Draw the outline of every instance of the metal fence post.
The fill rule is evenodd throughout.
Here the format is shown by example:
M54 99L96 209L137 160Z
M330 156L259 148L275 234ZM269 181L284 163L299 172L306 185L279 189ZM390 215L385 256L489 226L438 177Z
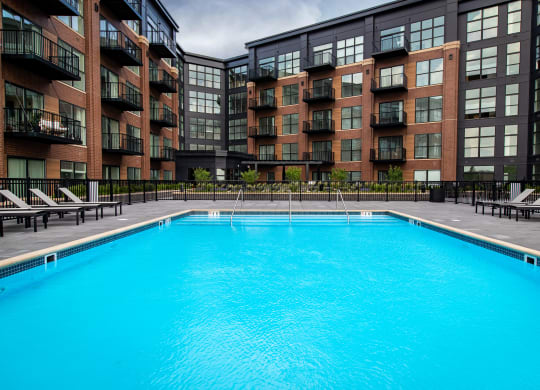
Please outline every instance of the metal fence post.
M130 202L132 202L131 195L131 180L128 180L128 203L129 205L133 204Z
M31 186L31 182L29 177L27 177L26 180L26 203L30 205L31 203L32 205L31 198L30 188Z
M360 200L360 183L358 182L356 183L357 189L357 202L361 201Z
M476 183L477 182L473 181L472 188L472 206L476 205L475 204L476 198L475 186L476 188Z
M110 201L112 202L114 197L113 190L113 184L112 177L109 181L109 187L110 191L109 195L110 197Z
M185 184L188 184L184 182L183 184L184 192L184 201L187 201L187 185Z
M387 201L388 203L389 199L389 189L388 182L386 182L386 197L385 201Z
M455 184L455 204L459 203L458 202L458 181L456 181Z
M142 181L143 191L143 203L146 203L146 185L145 181Z
M417 202L417 183L418 182L414 181L414 202Z
M328 189L328 200L330 203L331 199L331 185L330 181L327 181Z
M213 200L215 203L216 199L216 182L214 179L213 184Z
M299 184L299 200L301 203L302 199L302 182L300 179Z
M271 183L270 186L270 201L273 202L273 187Z
M86 193L86 201L89 202L90 200L90 186L89 179L87 178L85 179ZM65 199L65 196L64 197Z
M158 201L158 182L156 181L154 182L155 186L155 197L156 199L154 200Z

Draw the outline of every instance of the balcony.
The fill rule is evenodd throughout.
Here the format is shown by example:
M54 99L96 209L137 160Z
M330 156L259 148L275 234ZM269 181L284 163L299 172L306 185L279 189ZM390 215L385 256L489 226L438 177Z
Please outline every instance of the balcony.
M248 108L254 111L258 111L271 110L276 109L277 105L277 99L274 97L262 97L258 98L253 98L249 99L248 104Z
M109 56L123 66L143 66L142 57L142 52L135 42L130 39L121 31L100 31L100 43L101 51Z
M375 94L379 93L392 92L407 92L407 78L405 74L395 74L397 75L383 76L378 78L372 79L370 91Z
M397 147L395 148L371 149L370 152L370 162L379 163L404 163L406 160L406 149L401 147Z
M317 87L309 89L305 89L303 92L303 101L307 103L330 102L335 101L335 89L327 86Z
M69 80L76 81L80 80L79 73L79 58L71 52L45 37L39 32L27 30L2 30L2 58L26 69L33 73L41 75L50 80Z
M303 121L303 133L310 134L330 134L335 133L335 125L334 120L326 119L319 120Z
M259 154L257 157L257 161L277 161L277 156L274 154Z
M304 152L303 155L303 161L317 161L322 163L333 164L334 162L334 153L330 151L319 151L315 152Z
M177 93L177 82L169 73L164 70L159 70L155 68L151 68L149 72L149 78L150 86L161 93Z
M258 67L260 68L253 69L249 69L248 74L248 79L249 81L258 82L273 81L277 80L277 78L275 70L272 66L272 68L262 67Z
M176 49L174 40L169 37L164 31L158 30L149 30L149 49L153 51L157 55L161 58L176 58Z
M248 136L252 138L273 138L277 137L277 127L273 126L264 126L262 127L250 127L248 131Z
M160 127L177 127L178 122L177 119L177 115L169 109L159 108L154 108L150 110L150 121L151 123Z
M407 126L407 117L406 112L402 111L389 111L391 112L376 113L371 115L370 127L374 128L401 128Z
M102 0L100 1L108 6L116 15L119 19L124 20L142 20L141 4L141 0Z
M168 147L164 146L162 147L154 145L150 147L150 157L152 160L161 161L174 161L175 159L175 151L172 147Z
M127 155L143 155L143 140L139 138L125 134L115 133L102 133L102 149L106 152Z
M5 135L14 138L21 138L49 144L81 144L81 122L61 115L37 109L8 108L4 108Z
M305 58L305 63L304 70L310 73L332 70L335 69L336 64L336 60L332 53L326 52L322 53L316 53L306 59Z
M381 38L378 46L374 43L372 57L377 60L396 57L403 56L407 56L409 52L409 41L402 33L391 36Z
M123 111L143 111L141 94L135 89L121 82L106 82L101 84L101 92L102 102L109 104Z
M49 15L62 16L79 16L78 1L76 0L42 0L36 3Z

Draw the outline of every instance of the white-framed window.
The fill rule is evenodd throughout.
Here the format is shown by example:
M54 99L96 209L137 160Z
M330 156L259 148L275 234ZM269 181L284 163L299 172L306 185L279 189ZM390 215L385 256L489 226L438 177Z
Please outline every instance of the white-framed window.
M515 1L508 3L508 18L507 33L510 34L519 33L521 30L521 1Z
M433 96L431 97L417 98L415 103L415 123L437 122L442 120L442 96Z
M520 73L520 42L515 42L507 44L507 58L506 65L507 63L506 74L509 75L516 75Z
M415 181L426 182L436 182L440 181L440 170L415 170L414 173L414 179Z
M421 87L430 85L441 84L443 81L443 58L434 59L418 62L417 61L416 72L416 86Z
M300 73L300 51L295 51L289 53L283 54L278 56L278 77L282 77L291 76Z
M473 119L495 117L496 115L496 87L487 87L483 88L471 89L466 91L465 112L465 119Z
M472 80L483 79L496 77L497 69L497 46L489 47L480 49L467 51L466 56L466 80Z
M470 12L467 15L467 42L472 42L497 37L498 19L498 6L495 6Z
M423 20L415 23L411 23L411 42L410 50L413 51L435 47L444 45L444 16L434 18Z
M512 125L505 125L504 148L504 156L517 156L518 138L518 127L517 123Z
M189 84L201 87L220 89L221 87L221 71L220 69L193 64L189 64Z
M510 84L506 85L505 108L505 116L518 116L519 90L519 84Z
M489 157L493 157L495 154L495 126L490 126L488 127L483 127L465 128L464 158Z
M344 40L337 41L337 66L342 65L355 63L363 61L364 43L364 36L358 36Z

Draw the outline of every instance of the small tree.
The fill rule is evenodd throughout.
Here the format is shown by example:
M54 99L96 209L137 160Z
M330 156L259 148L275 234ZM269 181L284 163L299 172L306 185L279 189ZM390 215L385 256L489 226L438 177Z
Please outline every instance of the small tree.
M287 181L291 181L292 182L301 180L301 175L302 171L301 168L297 167L288 167L285 172L285 176Z
M197 183L209 181L211 180L211 176L210 172L203 168L199 168L201 167L194 169L194 174L195 180Z
M333 168L335 169L332 169L330 176L331 181L335 182L339 182L341 183L346 181L348 177L347 172L343 169L337 168Z
M258 180L260 175L259 172L258 172L254 170L250 169L245 171L240 174L242 180L248 184L253 184Z
M389 168L387 177L388 181L393 182L399 182L403 181L403 173L400 167L398 166L390 166Z

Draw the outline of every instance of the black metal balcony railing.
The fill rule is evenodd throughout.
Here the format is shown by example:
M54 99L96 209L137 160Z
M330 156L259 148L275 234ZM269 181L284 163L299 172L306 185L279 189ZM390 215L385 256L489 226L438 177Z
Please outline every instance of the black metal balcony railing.
M135 42L129 39L127 35L120 31L100 31L100 46L102 51L109 54L112 57L120 64L126 66L142 66L142 52Z
M149 43L149 47L161 58L172 58L176 57L176 51L175 44L174 40L169 37L166 32L160 30L150 29L148 32Z
M79 58L72 52L60 46L44 36L39 32L27 30L2 30L2 58L16 63L28 69L34 73L40 74L51 80L80 80L79 73Z
M399 90L407 91L407 79L406 74L402 73L386 76L382 76L378 78L372 79L371 90L374 93L390 91L401 91Z
M277 79L276 72L274 67L260 67L253 69L249 69L248 74L248 80L251 81L255 82L270 81L275 80Z
M260 161L277 161L277 156L274 154L270 154L266 153L264 154L260 154L257 156L257 160Z
M303 121L303 132L308 134L335 133L335 125L334 120L328 119L318 119L320 120Z
M112 105L124 111L143 111L141 93L135 89L121 82L106 82L101 84L101 93L102 101Z
M262 96L259 98L253 98L249 99L248 104L248 108L255 111L269 110L274 109L277 107L277 100L275 97L271 96Z
M142 20L142 4L141 0L101 0L101 2L106 4L116 15L119 19L124 20Z
M65 16L79 16L78 1L76 0L41 0L35 3L44 11L48 13L48 15Z
M5 125L4 130L6 135L23 138L31 138L37 141L55 144L81 144L81 122L64 116L59 114L49 112L39 109L4 108L4 121Z
M177 82L169 73L164 70L160 70L156 68L151 68L149 72L149 81L151 86L160 92L177 93Z
M102 149L107 152L123 154L130 155L143 155L143 140L140 138L132 136L127 134L113 133L102 133Z
M304 152L303 155L303 160L306 161L320 161L324 163L333 163L334 161L334 153L330 151L316 151L314 152Z
M171 147L169 147L165 146L161 147L158 145L153 145L150 149L150 158L155 160L168 161L174 161L175 159L175 150Z
M248 136L254 138L262 138L267 137L269 138L278 136L277 135L277 128L274 126L264 126L260 127L250 127L248 131Z
M409 49L409 42L404 33L402 33L380 38L379 44L374 44L373 52L371 57L378 58L386 58L396 56L408 55Z
M177 115L169 109L161 108L152 108L150 111L150 121L154 124L158 125L162 127L177 127L178 122L177 119Z
M335 100L335 89L329 86L324 86L320 87L317 87L309 89L305 89L303 92L303 101L308 103L323 102L330 102Z
M406 149L401 147L396 147L392 148L388 148L370 149L370 162L381 162L388 163L395 162L393 163L402 162L406 162Z
M371 115L371 127L374 128L403 127L407 126L407 116L405 111L387 111L389 112L376 113Z
M303 69L309 72L321 71L334 69L336 65L336 60L332 53L328 52L321 52L319 53L315 53L309 57L304 60L305 64Z

